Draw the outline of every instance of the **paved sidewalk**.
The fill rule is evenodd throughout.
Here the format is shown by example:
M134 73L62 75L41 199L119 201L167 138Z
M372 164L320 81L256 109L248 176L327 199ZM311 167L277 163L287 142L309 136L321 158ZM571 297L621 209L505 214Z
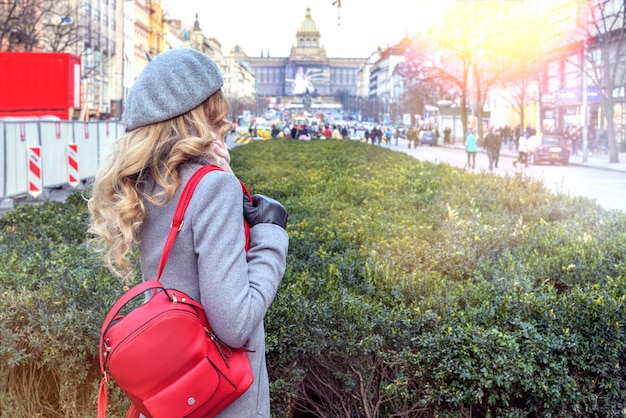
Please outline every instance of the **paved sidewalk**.
M619 153L619 163L609 163L609 155L601 153L597 154L588 153L587 157L587 161L583 162L582 151L577 154L570 157L570 165L574 165L578 166L622 172L626 173L626 153ZM518 153L514 149L509 149L508 145L503 145L500 154L508 156L517 157ZM465 149L462 142L457 142L451 145L441 145L445 147L452 147L461 149ZM479 152L486 153L485 149L479 148Z

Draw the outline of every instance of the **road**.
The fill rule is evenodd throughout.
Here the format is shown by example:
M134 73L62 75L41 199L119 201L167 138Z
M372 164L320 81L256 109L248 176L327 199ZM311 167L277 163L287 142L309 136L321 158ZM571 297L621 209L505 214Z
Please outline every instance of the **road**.
M499 167L493 170L493 174L504 175L519 172L540 180L552 191L572 196L581 196L595 200L598 204L606 209L614 209L626 211L626 173L596 168L571 165L565 166L548 164L528 167L513 166L513 151L501 153ZM441 163L447 163L454 166L463 168L466 164L466 153L464 149L456 148L449 146L423 146L416 148L408 149L406 141L400 140L399 145L380 145L409 154L420 160ZM482 150L477 153L475 171L489 171L488 157Z

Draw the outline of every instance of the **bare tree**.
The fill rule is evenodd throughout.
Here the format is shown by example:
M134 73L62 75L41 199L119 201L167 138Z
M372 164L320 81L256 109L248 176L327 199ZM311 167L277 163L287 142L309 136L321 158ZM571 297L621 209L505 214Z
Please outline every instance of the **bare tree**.
M38 44L37 28L41 15L35 2L33 1L6 0L0 3L0 50L7 51L32 51Z
M409 49L405 55L405 61L398 64L394 70L404 81L404 91L402 97L402 106L411 114L424 114L426 104L432 104L442 97L450 88L450 83L446 83L440 76L439 72L433 70L430 60L433 58L428 55L432 52L426 38L418 35L413 40Z
M406 63L402 69L402 73L412 84L424 87L438 83L442 85L454 85L461 93L461 113L463 128L466 132L468 125L469 82L472 57L472 50L469 41L470 37L463 36L464 28L455 24L456 16L450 16L444 26L440 29L436 43L431 42L426 36L419 37L418 41L413 43L411 48L407 55Z
M500 86L504 87L508 93L501 96L504 100L508 102L518 115L520 120L520 129L524 129L526 122L526 117L525 113L526 105L532 101L538 104L542 104L543 86L542 78L545 69L553 56L544 52L540 46L541 40L545 38L545 34L541 31L518 33L502 52L502 57L508 64L498 76Z
M0 50L29 52L31 51L66 52L76 45L82 42L82 31L76 18L80 10L76 7L72 7L69 1L47 0L5 0L0 2Z
M529 101L530 96L529 91L534 81L526 77L521 77L509 82L506 86L510 94L509 96L504 96L505 99L517 113L520 119L520 127L523 131L525 123L525 109L526 105Z
M626 2L611 0L599 0L589 10L589 18L586 25L583 25L586 40L583 50L583 72L585 77L603 93L600 97L600 103L603 117L605 121L610 163L619 163L619 151L616 138L614 119L614 106L616 99L624 99L624 85L626 78Z
M407 61L402 70L404 77L408 79L410 84L431 88L438 86L443 88L453 85L461 94L461 115L464 132L468 127L468 113L471 109L478 119L482 120L482 109L489 90L498 78L499 69L493 65L497 61L490 44L492 33L486 29L491 24L488 20L491 10L491 3L457 2L455 7L445 18L437 30L417 37L407 56ZM480 135L482 127L479 122L478 127Z
M234 120L243 114L244 110L248 110L253 108L254 104L253 104L251 99L247 98L232 97L228 97L232 118Z
M74 7L68 2L62 2L51 0L47 0L42 3L42 12L44 16L42 20L41 41L41 45L44 50L54 52L67 52L72 50L83 42L82 36L84 27L77 18L81 10L78 6Z
M19 11L17 1L13 0L12 1L2 0L0 3L0 51L4 51L9 50L9 46L11 34L13 33L15 20Z

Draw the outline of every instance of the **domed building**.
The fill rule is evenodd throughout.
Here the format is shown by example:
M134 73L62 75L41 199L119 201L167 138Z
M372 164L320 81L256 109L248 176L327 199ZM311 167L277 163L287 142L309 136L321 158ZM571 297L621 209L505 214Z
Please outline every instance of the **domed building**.
M316 24L311 15L310 6L306 11L306 15L296 33L296 43L292 46L289 57L270 57L269 53L265 57L262 51L260 57L250 57L238 46L232 49L231 53L238 62L246 62L252 69L256 78L256 92L257 98L264 97L275 103L283 103L311 98L318 102L333 103L338 96L357 96L359 80L359 69L366 62L367 58L327 58L325 49L321 43L321 36Z

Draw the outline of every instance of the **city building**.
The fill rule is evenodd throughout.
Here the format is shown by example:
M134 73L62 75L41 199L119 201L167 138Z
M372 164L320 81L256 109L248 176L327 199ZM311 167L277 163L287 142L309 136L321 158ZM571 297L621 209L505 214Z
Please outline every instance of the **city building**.
M246 63L255 75L256 85L256 98L276 108L309 108L321 107L334 108L340 103L340 97L349 97L358 95L359 71L366 58L339 58L328 57L321 41L321 35L311 14L311 9L307 8L305 17L296 32L296 43L292 47L288 57L270 57L269 54L256 57L249 56L240 48L235 48L230 52L235 62Z
M224 65L222 68L222 72L224 79L224 83L223 92L228 98L232 98L252 101L256 94L256 78L253 70L250 66L247 61L239 59L241 56L241 48L237 45L231 50L229 55L224 57Z
M365 66L362 71L369 71L369 82L367 90L367 97L373 100L374 106L374 112L380 121L391 122L391 110L396 104L400 102L404 91L404 82L402 77L395 71L398 64L405 62L406 58L406 54L411 44L411 39L406 35L399 43L391 46L372 55L372 60L371 64Z
M295 34L295 40L287 57L274 57L262 50L259 56L249 56L238 45L225 55L219 39L203 35L197 16L191 27L164 14L160 0L68 0L53 3L55 7L40 21L48 24L28 29L19 25L0 39L0 51L62 51L80 55L82 64L82 110L76 118L120 118L123 103L134 81L148 63L147 52L153 57L170 48L193 47L211 56L222 71L225 82L223 90L227 97L257 104L258 108L249 109L260 116L268 107L275 110L294 109L346 109L346 103L376 104L370 116L381 122L386 115L397 118L406 94L406 80L396 71L411 43L408 37L365 58L328 57L309 7ZM533 47L542 58L535 72L542 80L530 87L526 98L524 123L540 129L555 130L588 126L592 135L613 125L620 141L626 144L626 55L622 52L626 45L617 36L624 28L606 34L592 25L600 13L607 19L625 14L623 1L613 0L604 2L523 0L519 2L493 2L495 9L486 11L488 25L503 25L502 39L491 39L494 45L514 45L526 48L532 57ZM493 85L483 107L492 124L514 126L519 120L508 85ZM538 28L562 35L552 37L551 42L525 42L534 33L524 23L533 19L543 21ZM32 7L32 13L43 13L37 6L42 0L15 3L21 8ZM51 41L56 30L65 42L71 37L71 27L76 40L62 45ZM449 102L457 104L451 89ZM0 1L0 11L9 6Z
M145 1L134 0L133 21L134 34L133 43L133 79L134 81L143 70L148 62L147 53L150 53L150 37L151 29L150 8Z
M163 11L161 4L161 0L146 0L145 4L149 11L150 32L149 33L149 51L152 56L155 56L164 51L165 42L164 29L164 23L165 21Z

